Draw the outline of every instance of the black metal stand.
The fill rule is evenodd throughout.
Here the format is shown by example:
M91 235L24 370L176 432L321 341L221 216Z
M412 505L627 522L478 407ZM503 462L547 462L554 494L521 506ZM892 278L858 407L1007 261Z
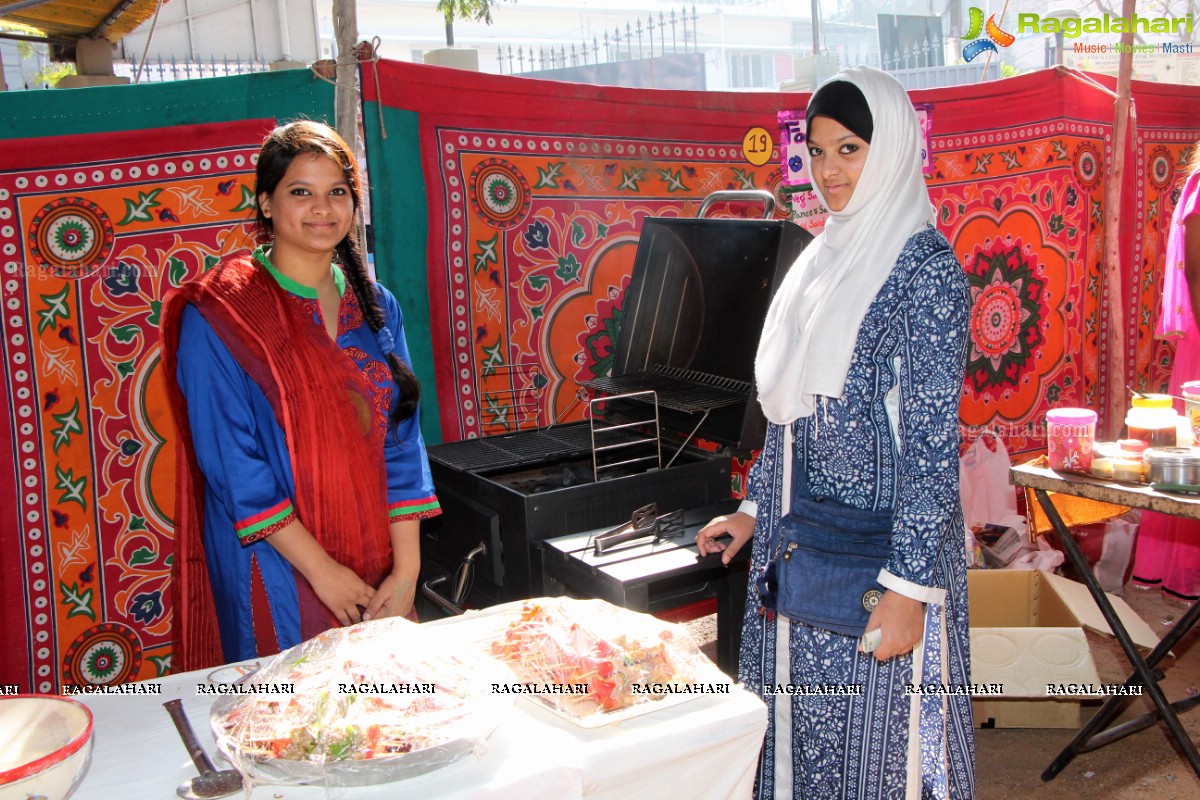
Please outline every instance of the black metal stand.
M738 673L738 660L748 587L748 560L728 568L724 576L718 579L716 591L717 609L717 665L724 672L732 677L736 678ZM750 547L748 543L743 549L749 551Z
M1051 781L1079 754L1103 747L1162 721L1196 773L1200 777L1200 754L1179 721L1178 714L1200 705L1200 696L1172 703L1167 701L1157 682L1164 676L1155 667L1170 650L1200 619L1200 603L1194 604L1166 635L1147 657L1142 657L1099 584L1073 536L1044 489L1034 488L1035 495L1061 542L1071 563L1087 587L1135 671L1125 682L1125 686L1142 686L1153 701L1156 711L1112 728L1106 726L1129 704L1130 696L1115 696L1106 701L1041 775L1043 781Z

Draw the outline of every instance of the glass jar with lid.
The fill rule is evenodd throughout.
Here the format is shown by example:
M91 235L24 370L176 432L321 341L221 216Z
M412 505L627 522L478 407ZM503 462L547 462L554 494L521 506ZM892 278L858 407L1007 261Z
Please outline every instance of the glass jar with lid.
M1146 442L1152 447L1175 447L1177 443L1176 434L1178 419L1171 396L1165 395L1149 394L1133 397L1125 420L1128 431L1128 438Z

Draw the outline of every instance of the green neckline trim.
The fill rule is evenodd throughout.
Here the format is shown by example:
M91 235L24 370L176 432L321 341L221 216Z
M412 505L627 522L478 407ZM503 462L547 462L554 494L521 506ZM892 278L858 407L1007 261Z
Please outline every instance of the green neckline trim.
M253 252L253 258L264 267L282 288L300 296L311 299L317 299L317 293L316 289L304 285L285 275L275 268L266 254L266 245L261 245ZM343 296L345 292L345 276L342 270L332 263L331 270L339 296Z

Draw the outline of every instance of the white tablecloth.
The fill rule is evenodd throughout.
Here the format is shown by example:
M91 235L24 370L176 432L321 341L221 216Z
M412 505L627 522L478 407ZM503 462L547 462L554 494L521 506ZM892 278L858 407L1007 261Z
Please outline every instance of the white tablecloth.
M704 695L681 704L594 729L581 729L521 696L487 741L485 750L440 769L399 782L366 787L336 788L259 785L250 795L257 800L297 800L381 798L480 800L515 797L519 800L569 800L573 798L624 800L662 800L673 797L720 800L750 796L758 753L766 727L766 710L760 699L736 686L727 695ZM162 695L79 695L94 713L94 748L91 765L73 800L168 800L175 797L175 787L197 773L162 704L171 698L180 698L202 744L222 769L229 767L217 753L207 716L216 696L197 694L197 684L206 684L207 670L162 678ZM434 623L454 633L458 618Z

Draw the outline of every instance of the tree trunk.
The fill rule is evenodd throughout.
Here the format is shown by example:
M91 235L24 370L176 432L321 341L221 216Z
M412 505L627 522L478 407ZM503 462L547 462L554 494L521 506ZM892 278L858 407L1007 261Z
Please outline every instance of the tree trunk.
M353 56L358 39L356 0L334 0L333 7L337 56L335 96L335 128L350 147L352 153L357 153L358 66Z
M445 25L447 47L454 47L454 40L453 21L448 19Z

